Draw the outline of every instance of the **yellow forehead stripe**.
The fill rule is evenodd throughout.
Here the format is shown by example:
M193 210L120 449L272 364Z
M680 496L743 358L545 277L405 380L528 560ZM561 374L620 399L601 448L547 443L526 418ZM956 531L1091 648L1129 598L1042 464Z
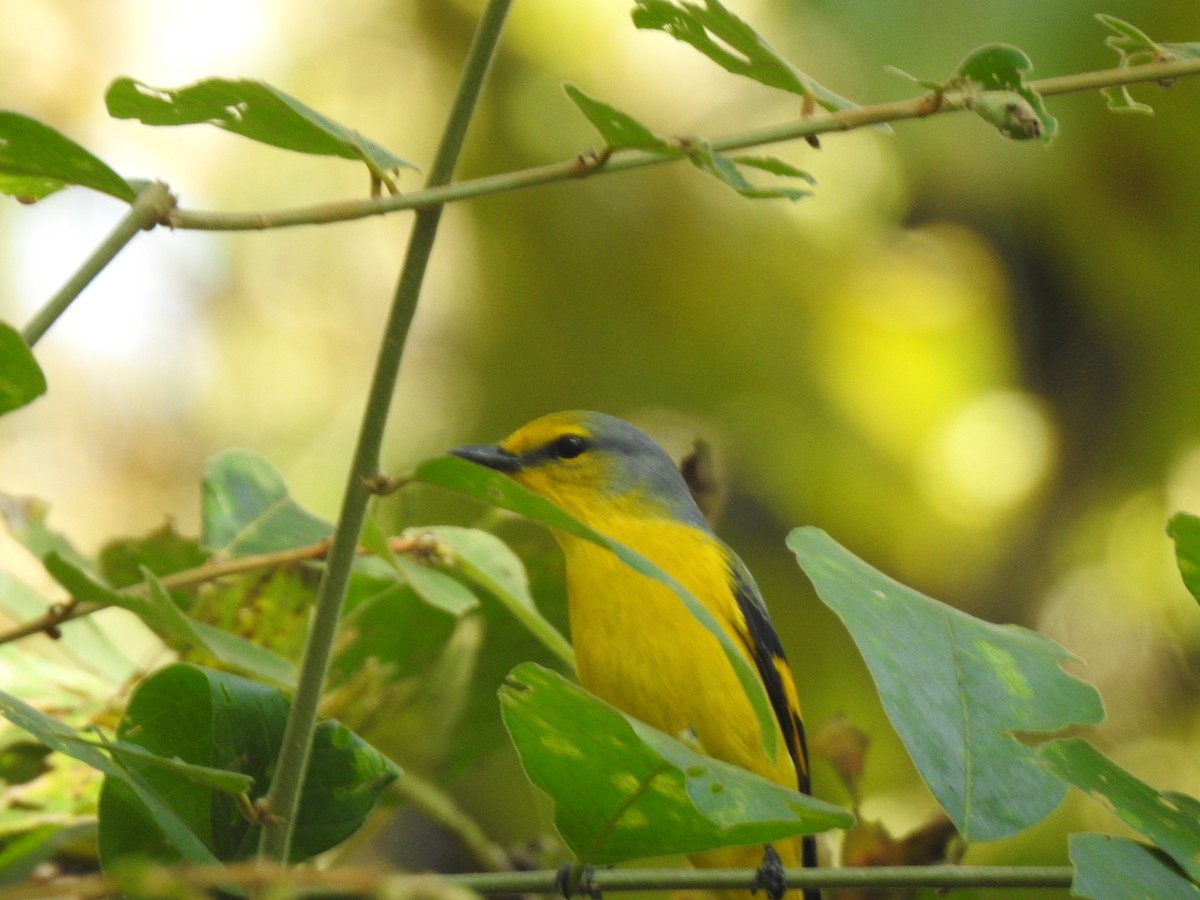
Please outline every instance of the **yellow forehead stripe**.
M501 449L518 456L544 446L554 440L572 434L591 439L593 436L577 417L560 414L553 414L533 421L522 427L498 444Z

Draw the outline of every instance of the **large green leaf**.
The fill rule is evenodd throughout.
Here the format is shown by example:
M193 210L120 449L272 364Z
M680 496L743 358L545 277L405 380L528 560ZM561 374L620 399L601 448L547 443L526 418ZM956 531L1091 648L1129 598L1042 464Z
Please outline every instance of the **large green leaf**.
M764 747L768 757L774 757L777 726L763 686L757 672L709 611L693 597L676 579L646 558L617 541L586 526L545 498L528 490L502 474L455 457L440 457L421 464L410 477L413 481L440 486L525 516L551 528L563 531L608 549L631 568L670 587L690 611L719 641L757 715Z
M288 715L289 700L282 691L235 676L186 664L175 664L150 676L137 687L118 727L118 736L158 756L237 773L253 779L250 801L265 795ZM318 727L296 827L291 859L302 860L338 844L359 827L385 787L400 773L389 761L338 722L324 721ZM234 799L168 768L130 759L126 764L167 801L176 816L218 861L248 859L255 851L259 827L247 821ZM100 853L105 866L130 853L170 861L184 857L173 836L165 833L141 800L120 781L106 777L100 803Z
M1100 697L1092 687L1062 671L1061 662L1074 658L1052 640L1022 628L989 624L927 597L895 581L861 561L817 528L794 529L786 540L823 601L841 617L868 665L889 717L930 789L961 833L969 842L1006 837L1040 820L1061 802L1067 785L1033 763L1034 750L1015 739L1014 732L1053 732L1074 723L1096 723L1104 717Z
M46 391L47 385L44 375L29 346L19 332L9 324L0 321L0 415L28 404ZM0 152L3 152L3 139L0 135ZM0 112L0 122L4 116Z
M0 111L0 192L30 200L39 199L68 185L77 185L90 188L131 203L136 197L135 191L125 180L100 160L81 146L49 126L16 112Z
M1097 834L1072 834L1069 839L1071 860L1075 869L1071 895L1096 900L1150 900L1154 898L1173 898L1177 900L1200 900L1200 888L1186 877L1168 856L1160 850L1126 838Z
M282 477L263 456L249 451L229 449L211 459L203 481L203 513L202 546L215 553L232 557L273 552L310 545L329 538L334 531L331 524L307 512L291 499Z
M259 142L294 151L364 161L376 172L403 167L415 168L411 163L356 131L331 119L277 88L257 80L210 78L176 89L156 88L123 76L112 83L105 95L108 112L115 118L136 119L148 125L167 126L210 124Z
M1171 856L1193 881L1200 881L1200 800L1175 792L1159 792L1117 765L1086 740L1075 738L1052 741L1038 749L1038 757L1049 770L1084 791L1114 813L1126 823Z
M830 111L855 108L854 104L819 84L780 55L749 25L716 0L704 0L704 4L667 0L637 0L632 19L637 28L660 30L690 45L727 71L800 96Z
M583 863L606 864L629 859L696 852L723 846L750 845L847 826L854 820L848 812L767 780L745 770L702 755L678 741L614 709L556 673L530 662L514 669L500 693L503 717L530 780L554 800L555 824L566 843Z
M32 734L49 747L74 758L105 774L107 783L120 784L125 795L133 799L144 812L144 821L176 849L176 858L196 863L212 863L217 859L170 802L157 791L152 779L144 778L136 768L116 761L64 723L37 710L14 697L0 692L0 712L14 724Z

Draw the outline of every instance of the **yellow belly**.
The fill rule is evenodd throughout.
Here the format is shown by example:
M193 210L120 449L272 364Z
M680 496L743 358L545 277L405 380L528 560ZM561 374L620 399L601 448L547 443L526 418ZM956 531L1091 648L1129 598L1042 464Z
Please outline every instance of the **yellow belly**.
M558 534L565 553L570 625L580 681L589 691L619 709L671 735L696 741L707 755L742 767L793 789L797 787L796 772L780 730L776 728L776 759L766 758L757 717L718 640L693 617L672 589L629 568L608 550L568 535ZM682 524L619 519L597 528L646 556L678 580L719 621L739 648L745 648L738 628L745 629L736 600L728 584L727 562L720 544L708 536ZM763 860L762 846L725 848L692 855L692 863L705 868L756 868ZM798 838L773 843L785 867L802 864ZM719 900L753 900L747 891L717 892Z
M767 759L754 710L716 638L698 622L670 588L627 567L608 550L568 536L560 537L566 556L570 623L580 681L589 691L625 712L673 736L693 736L705 753L794 788L797 784L795 771L781 734L776 739L776 759ZM651 525L622 521L618 538L674 576L712 613L739 647L743 645L737 626L742 617L728 583L727 564L720 544L706 535L682 524L656 522Z

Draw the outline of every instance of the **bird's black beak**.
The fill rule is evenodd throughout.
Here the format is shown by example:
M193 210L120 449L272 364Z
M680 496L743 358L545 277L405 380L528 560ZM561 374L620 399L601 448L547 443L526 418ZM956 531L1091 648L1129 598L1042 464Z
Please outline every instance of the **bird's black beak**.
M523 467L523 460L518 456L493 445L467 445L453 448L449 452L454 455L500 472L511 473L518 471Z

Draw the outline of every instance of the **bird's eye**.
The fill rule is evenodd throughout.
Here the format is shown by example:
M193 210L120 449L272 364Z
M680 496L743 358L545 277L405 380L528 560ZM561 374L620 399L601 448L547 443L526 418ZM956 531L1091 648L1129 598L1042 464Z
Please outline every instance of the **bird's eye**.
M561 437L553 443L553 457L560 459L570 459L578 457L588 449L588 441L581 435L569 434Z

